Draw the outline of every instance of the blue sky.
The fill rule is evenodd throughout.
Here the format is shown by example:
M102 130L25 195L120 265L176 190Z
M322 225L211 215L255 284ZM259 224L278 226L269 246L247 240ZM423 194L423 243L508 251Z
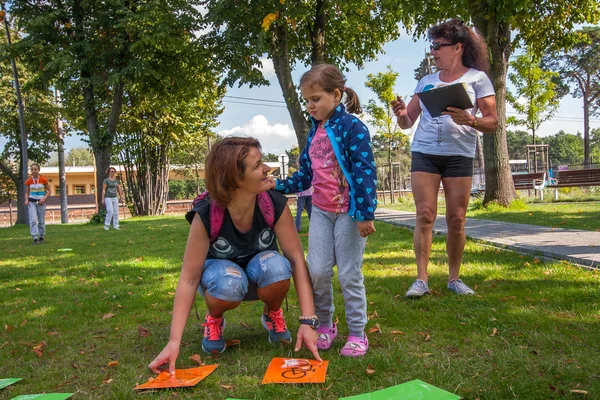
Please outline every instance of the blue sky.
M258 137L262 144L264 152L279 154L297 143L288 112L283 103L261 103L227 97L224 102L224 112L219 118L219 125L215 132L224 135L234 134ZM362 70L350 64L350 71L346 73L347 85L358 93L361 103L365 104L374 97L371 91L364 86L368 74L384 71L389 64L399 75L395 90L401 96L411 96L417 83L414 79L414 70L419 64L429 43L423 40L414 41L410 35L405 35L385 45L382 53L376 60L366 63ZM583 132L583 121L582 100L568 96L562 100L560 108L553 119L543 124L538 136L552 135L562 129L569 133ZM226 96L231 96L283 102L283 98L270 61L265 59L263 65L264 76L272 82L270 86L250 88L246 86L229 88ZM65 146L67 150L74 147L87 146L80 136L73 136L66 139ZM293 76L296 84L306 68L302 66L294 71ZM591 121L591 128L600 127L600 119L596 118ZM509 106L509 113L513 110Z

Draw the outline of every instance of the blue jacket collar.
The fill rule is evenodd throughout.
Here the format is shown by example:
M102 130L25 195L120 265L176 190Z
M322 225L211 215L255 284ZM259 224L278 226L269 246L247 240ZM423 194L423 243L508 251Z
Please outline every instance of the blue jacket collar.
M342 115L346 114L346 112L344 104L340 103L336 108L335 110L328 120L327 126L328 124L329 126L329 121L335 121ZM318 126L318 124L322 121L317 121L314 117L310 116L310 119L313 125L314 126Z

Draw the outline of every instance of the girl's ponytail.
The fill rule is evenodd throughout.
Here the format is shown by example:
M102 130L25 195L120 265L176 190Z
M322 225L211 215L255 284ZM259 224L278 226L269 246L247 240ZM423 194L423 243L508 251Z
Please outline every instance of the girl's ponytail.
M346 98L344 102L346 107L347 112L354 114L361 114L362 110L358 96L356 92L350 88L344 87L343 91L346 93Z

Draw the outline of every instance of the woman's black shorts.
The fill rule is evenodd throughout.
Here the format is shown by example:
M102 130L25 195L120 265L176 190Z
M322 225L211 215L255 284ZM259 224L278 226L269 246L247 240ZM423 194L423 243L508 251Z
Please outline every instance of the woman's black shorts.
M471 177L473 174L473 159L471 158L460 156L447 156L431 155L418 152L412 152L411 172L423 172L440 175L442 178L449 177Z

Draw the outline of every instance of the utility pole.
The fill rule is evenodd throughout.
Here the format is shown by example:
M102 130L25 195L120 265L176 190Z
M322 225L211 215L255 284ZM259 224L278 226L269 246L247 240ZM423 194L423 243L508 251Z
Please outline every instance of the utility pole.
M15 58L11 56L12 69L18 108L20 127L21 151L21 172L17 184L17 192L23 194L20 198L24 200L24 197L26 192L25 183L28 173L28 150L27 135L25 130L24 111L21 95L18 72ZM23 204L18 204L17 219L16 224L28 224L28 208ZM11 49L12 45L8 20L6 17L6 11L4 6L4 2L0 2L0 8L2 12L2 18L4 22L7 38L8 48Z
M64 224L68 223L68 206L67 197L66 174L65 167L64 144L64 137L63 124L60 112L59 110L57 121L58 149L59 176L60 188L60 199L61 219L61 223ZM58 107L61 108L62 104L59 90L55 87L55 100Z

